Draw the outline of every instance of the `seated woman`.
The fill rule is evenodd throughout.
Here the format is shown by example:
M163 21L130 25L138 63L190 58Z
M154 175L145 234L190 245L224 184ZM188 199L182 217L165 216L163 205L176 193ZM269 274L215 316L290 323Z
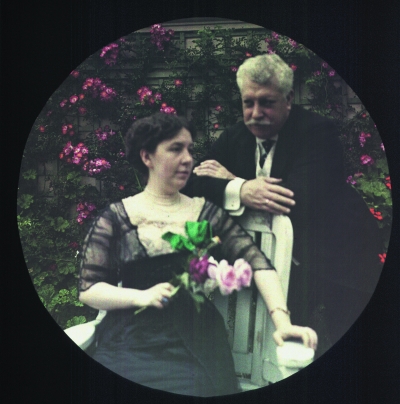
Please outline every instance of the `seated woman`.
M135 122L126 134L127 160L148 175L147 186L143 192L109 205L94 221L84 242L79 285L80 301L94 308L108 312L96 331L97 348L93 356L95 360L123 377L149 387L175 393L196 396L210 396L230 394L239 392L231 352L222 318L212 302L206 299L198 313L190 294L180 291L170 299L173 288L169 281L178 267L179 253L174 252L170 244L160 237L168 231L185 235L185 222L207 220L211 225L213 234L221 239L220 254L231 263L241 257L250 264L254 273L253 278L269 309L273 311L272 317L276 327L275 340L279 345L288 337L299 337L308 346L316 349L317 337L311 328L293 326L290 321L277 275L269 260L254 245L250 236L221 209L201 198L190 198L179 193L191 174L193 141L189 124L183 118L160 113ZM135 315L135 311L143 307L147 309ZM123 288L116 286L121 279Z

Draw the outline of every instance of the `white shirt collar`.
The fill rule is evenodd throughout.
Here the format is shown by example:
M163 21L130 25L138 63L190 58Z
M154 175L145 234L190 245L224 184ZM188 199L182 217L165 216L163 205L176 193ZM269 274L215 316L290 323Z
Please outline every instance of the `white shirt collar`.
M262 144L262 142L263 142L267 139L261 139L257 137L256 136L256 140L257 144ZM278 138L279 134L278 136L278 134L274 136L269 139L276 141L275 142L279 139Z

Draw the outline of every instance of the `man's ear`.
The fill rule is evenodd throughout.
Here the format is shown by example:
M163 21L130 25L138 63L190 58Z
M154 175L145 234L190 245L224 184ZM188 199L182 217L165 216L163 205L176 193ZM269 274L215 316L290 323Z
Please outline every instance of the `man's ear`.
M286 97L288 108L289 111L291 108L292 103L294 96L294 90L292 89L288 94Z
M143 162L147 168L151 168L152 167L152 163L150 158L150 154L147 150L143 149L141 149L140 152L140 156Z

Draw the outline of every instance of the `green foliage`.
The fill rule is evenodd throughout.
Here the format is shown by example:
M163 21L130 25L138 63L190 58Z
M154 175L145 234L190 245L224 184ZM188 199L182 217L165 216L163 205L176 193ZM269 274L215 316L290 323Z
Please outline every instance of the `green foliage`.
M277 52L295 71L296 88L305 88L308 94L296 101L308 104L312 110L336 120L340 128L348 179L364 198L369 208L374 210L387 244L389 238L392 215L389 172L380 137L372 120L361 105L361 112L353 108L344 95L345 89L337 73L308 49L290 39L262 29L242 31L204 28L197 32L197 36L187 48L183 47L177 35L164 44L164 49L159 49L152 43L149 33L135 33L115 42L117 51L114 60L105 48L91 56L74 71L54 93L33 125L23 156L18 199L18 226L26 263L34 285L42 302L56 321L64 328L93 319L97 313L79 302L77 288L79 265L79 250L91 219L108 204L143 190L143 177L125 161L123 135L135 120L158 111L172 112L171 108L192 120L199 134L195 144L195 159L199 160L206 154L221 131L242 118L240 95L235 81L237 68L246 58L267 52ZM90 172L90 162L100 158L100 172ZM145 88L150 92L146 97L137 93ZM374 163L363 164L366 156L370 157Z
M36 170L30 169L28 170L22 174L23 178L27 180L32 179L36 179L37 177L37 172L35 171Z
M34 198L33 199L33 195L27 194L22 194L17 200L17 205L23 209L28 209L33 202Z
M86 323L86 317L84 316L74 316L72 319L68 320L66 324L66 328L71 328L69 327L75 326L77 325Z

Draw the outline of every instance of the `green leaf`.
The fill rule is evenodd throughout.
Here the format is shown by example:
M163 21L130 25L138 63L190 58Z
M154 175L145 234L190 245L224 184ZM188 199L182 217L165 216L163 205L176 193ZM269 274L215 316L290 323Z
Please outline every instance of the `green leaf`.
M191 293L193 299L196 301L200 303L204 303L205 299L204 296L196 293Z
M71 172L67 174L66 179L69 181L73 181L75 182L80 181L81 177L81 174L76 172Z
M49 275L49 272L42 272L40 273L34 277L33 282L36 287L40 287L42 284L46 279ZM54 286L52 285L44 285L45 287L48 286ZM44 288L43 290L45 290ZM54 287L53 288L54 290Z
M51 224L54 228L54 230L61 232L65 232L65 231L69 226L70 225L68 220L66 220L59 216L55 219L51 219Z
M180 277L182 283L187 290L189 286L189 274L188 272L184 272Z
M386 158L382 159L380 159L376 160L375 165L375 166L381 170L382 170L383 173L388 174L389 172L388 166Z
M36 170L32 169L30 169L28 170L22 174L22 176L23 178L28 180L31 179L35 179L37 178L37 174Z
M194 301L195 306L198 313L200 312L201 308L201 306L204 302L204 296L194 293L190 291L189 292Z
M22 194L17 200L17 204L23 209L28 209L31 204L32 204L34 200L33 195L27 194Z
M71 328L69 327L75 326L77 325L86 323L86 321L87 321L85 316L74 316L72 319L68 320L66 324L66 328Z
M47 284L37 289L38 293L38 294L42 302L45 306L47 309L47 304L49 303L55 292L55 289L53 285Z
M72 262L66 261L68 262L59 262L58 265L58 272L66 275L67 274L76 272L76 268L74 263Z
M171 298L173 296L178 292L182 285L181 284L177 286L172 290L171 294Z

